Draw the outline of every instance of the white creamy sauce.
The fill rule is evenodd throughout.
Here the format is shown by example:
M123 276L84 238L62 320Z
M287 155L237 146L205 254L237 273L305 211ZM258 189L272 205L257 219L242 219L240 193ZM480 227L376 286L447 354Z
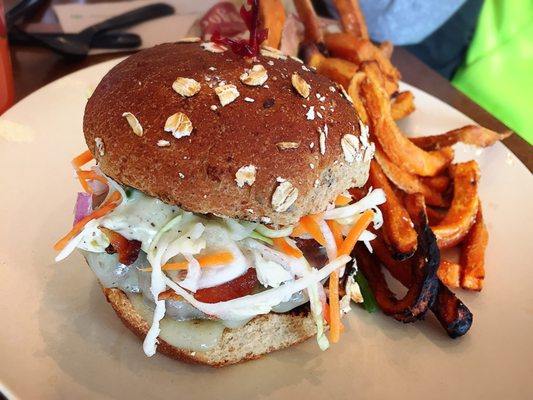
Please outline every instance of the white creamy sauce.
M99 224L91 229L84 230L84 237L78 246L81 249L93 252L104 252L109 243L109 239L97 226L103 226L119 233L129 240L135 239L142 242L141 248L145 251L147 251L151 241L158 230L168 222L181 209L169 205L157 199L145 195L137 190L133 190L130 198L108 214L99 220Z

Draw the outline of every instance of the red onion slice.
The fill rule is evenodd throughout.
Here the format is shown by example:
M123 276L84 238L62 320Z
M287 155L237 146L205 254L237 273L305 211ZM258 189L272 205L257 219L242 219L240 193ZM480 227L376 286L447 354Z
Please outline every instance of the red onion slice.
M74 210L74 220L73 225L77 223L92 211L92 194L83 192L79 192L77 195L77 198Z

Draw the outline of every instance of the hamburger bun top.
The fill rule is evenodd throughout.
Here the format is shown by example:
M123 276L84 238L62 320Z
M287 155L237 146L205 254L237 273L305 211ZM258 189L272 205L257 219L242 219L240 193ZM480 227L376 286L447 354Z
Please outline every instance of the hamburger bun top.
M348 188L365 184L373 149L365 132L362 136L359 119L345 94L328 79L310 70L297 60L281 55L277 50L263 49L262 54L253 59L245 59L220 46L209 43L186 41L160 45L133 55L114 67L102 80L89 100L85 112L83 128L87 144L104 173L122 184L131 186L168 203L196 213L208 213L246 220L288 224L297 222L302 216L323 211L339 194Z

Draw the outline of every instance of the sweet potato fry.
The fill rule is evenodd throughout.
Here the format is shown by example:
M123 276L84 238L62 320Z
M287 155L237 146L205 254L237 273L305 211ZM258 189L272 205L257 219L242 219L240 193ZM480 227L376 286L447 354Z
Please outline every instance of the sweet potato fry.
M439 280L445 285L449 287L458 288L460 285L461 269L461 265L445 259L441 259L437 273Z
M387 178L383 173L379 165L374 160L371 163L369 178L369 184L376 188L382 188L385 193L387 201L381 207L384 218L383 230L388 244L395 259L404 259L409 257L415 252L417 244L417 237L416 232L412 226L412 222L409 215L392 189Z
M473 322L473 315L466 305L451 291L439 281L438 292L434 303L431 308L432 311L448 334L452 338L456 338L462 336L468 332Z
M398 94L391 102L391 110L393 119L396 121L406 117L412 113L415 109L414 100L414 96L411 91L403 91Z
M427 219L427 214L425 202L423 195L420 193L417 193L404 196L404 202L405 208L412 220L424 218Z
M265 44L271 47L279 49L281 40L282 33L286 18L285 8L280 0L262 0L259 4L259 16L262 28L268 29L268 36Z
M379 67L379 82L389 96L391 96L398 91L398 84L400 77L400 73L394 68L390 62L381 52L377 47L367 40L361 39L357 39L345 33L332 33L325 36L326 45L331 55L351 62L358 66L365 61L375 61Z
M422 318L433 303L437 294L438 284L436 273L439 263L439 252L434 235L429 228L423 207L422 207L414 220L416 228L418 243L416 252L406 264L410 273L404 274L404 278L410 277L408 291L402 300L398 300L389 288L383 275L378 261L370 255L364 245L356 246L355 252L359 267L367 279L378 304L383 312L402 322L412 322Z
M326 58L320 51L316 44L312 42L303 42L300 44L299 55L304 62L309 66L317 69L319 65L324 62Z
M325 35L324 39L326 46L333 56L344 58L357 64L360 64L366 61L376 61L383 73L398 81L401 77L400 73L391 63L389 59L385 56L381 50L368 40L360 38L356 38L346 33L330 33Z
M463 163L459 163L454 166L453 180L454 184L454 194L449 211L444 219L438 225L431 227L436 236L439 248L446 248L454 246L461 242L475 222L479 204L477 189L480 177L479 165L474 161L470 161Z
M313 6L311 0L294 0L294 5L299 17L302 21L305 27L305 39L314 43L323 43L324 39L322 30L319 24L317 16Z
M351 188L348 190L351 196L352 196L352 200L355 202L360 200L366 196L367 195L367 191L363 188L357 188L353 187L355 188Z
M488 231L483 218L481 204L479 206L475 223L466 237L462 245L462 250L460 259L463 269L461 279L461 287L465 289L480 291L482 288L485 275L484 262L485 251L488 243Z
M412 270L410 264L410 259L401 261L394 259L387 248L382 232L374 231L377 236L371 243L373 249L373 253L379 260L389 271L394 278L401 282L404 286L409 287L412 279Z
M357 37L368 39L368 32L365 20L360 8L357 0L334 0L333 3L337 10L340 17L342 26L345 31Z
M441 207L445 207L448 206L447 202L439 192L424 184L419 177L403 170L389 160L379 145L376 145L375 158L384 173L390 181L403 191L409 194L419 193L423 194L425 201L429 204Z
M468 125L463 127L438 135L424 137L412 138L411 141L421 148L427 150L432 150L454 145L455 143L460 142L480 147L486 147L490 146L496 142L504 139L510 136L514 132L510 131L507 131L501 134L480 126L474 125Z
M473 318L472 314L466 305L459 299L445 286L439 281L436 299L431 308L432 311L439 321L450 337L455 338L463 335L470 329ZM372 241L372 245L374 253L395 279L399 280L405 287L410 287L411 283L411 260L401 261L394 260L390 255L385 246L382 238L378 234L378 238Z
M448 175L444 174L440 175L439 175L432 177L427 177L421 178L422 182L429 187L437 191L442 193L447 191L449 189L450 183L450 179Z
M385 41L379 45L379 48L380 50L386 58L390 60L392 56L394 48L394 45L389 41Z
M358 69L357 65L343 59L330 57L324 57L321 59L315 55L308 64L315 67L319 73L323 74L344 87L345 88L349 88L350 82L352 78ZM311 63L312 60L315 64Z
M348 88L348 93L352 99L353 105L359 117L364 124L368 125L368 116L365 108L360 96L359 91L359 86L363 79L365 79L365 75L361 72L357 72L351 79Z
M306 42L301 47L300 52L305 63L311 67L315 68L320 73L327 76L332 80L342 85L346 88L349 86L349 83L353 76L357 71L358 67L354 64L348 61L342 59L325 57L318 48L316 44L310 42Z
M436 208L429 206L426 209L430 226L438 225L445 217L447 213L447 209L437 208Z
M384 152L394 164L400 165L408 171L421 176L435 176L445 169L450 164L453 159L453 150L448 147L435 151L427 152L414 145L411 141L402 134L392 118L390 108L389 100L385 91L379 85L373 68L371 68L365 63L362 67L368 78L361 83L361 92L366 105L370 123L372 130L382 147Z

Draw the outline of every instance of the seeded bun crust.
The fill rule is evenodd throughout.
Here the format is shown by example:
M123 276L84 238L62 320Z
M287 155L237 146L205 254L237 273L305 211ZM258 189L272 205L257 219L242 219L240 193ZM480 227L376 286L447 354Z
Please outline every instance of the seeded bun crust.
M241 219L286 224L295 223L304 215L320 212L343 191L366 182L373 148L360 139L354 159L348 162L340 140L346 134L360 136L359 120L349 101L330 80L308 69L296 60L270 52L268 56L260 55L254 61L245 59L229 50L217 53L203 48L199 41L160 45L133 55L114 67L102 80L89 100L85 110L84 131L87 144L103 172L119 182L192 212L209 213ZM189 136L176 138L164 129L167 118L178 112L185 114L192 123L192 131ZM250 86L239 80L242 73L260 63L266 70L268 78L261 86ZM172 86L177 77L193 79L201 85L199 92L189 98L173 90ZM240 96L223 107L215 91L220 82L235 85ZM255 181L239 186L236 179L237 170L247 166L255 166ZM295 71L310 87L310 95L305 99L290 81ZM142 136L135 134L123 113L131 113L143 128ZM281 149L283 141L298 148Z
M268 353L302 342L316 334L316 327L310 312L302 312L298 314L293 313L259 315L242 327L237 329L226 328L218 345L213 349L206 351L194 351L178 348L160 339L157 351L170 357L184 362L208 365L212 367L220 367L258 358ZM120 289L112 288L102 288L108 301L124 324L137 336L142 340L146 335L149 329L149 324L139 315L126 295Z

